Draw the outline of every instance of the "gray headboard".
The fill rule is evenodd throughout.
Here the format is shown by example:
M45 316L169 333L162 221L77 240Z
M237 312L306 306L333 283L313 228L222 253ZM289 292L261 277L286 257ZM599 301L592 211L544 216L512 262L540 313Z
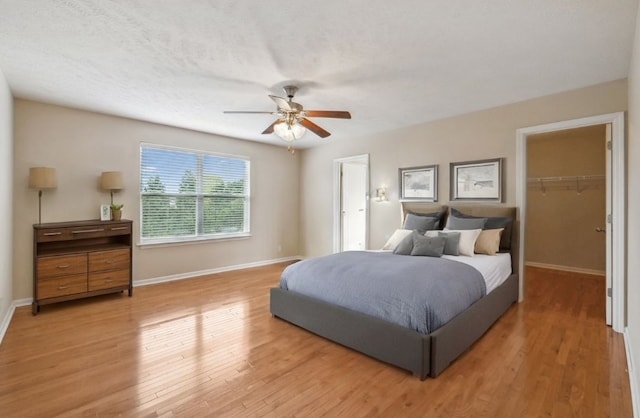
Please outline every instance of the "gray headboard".
M511 254L512 264L512 270L514 274L518 274L518 267L519 263L518 256L518 235L519 227L516 215L516 207L508 206L501 206L489 204L461 204L451 203L446 205L428 202L401 202L402 210L402 223L408 213L422 214L445 211L445 214L442 223L444 225L449 212L449 208L453 208L467 215L479 217L509 217L513 219L511 230L511 245L509 250Z

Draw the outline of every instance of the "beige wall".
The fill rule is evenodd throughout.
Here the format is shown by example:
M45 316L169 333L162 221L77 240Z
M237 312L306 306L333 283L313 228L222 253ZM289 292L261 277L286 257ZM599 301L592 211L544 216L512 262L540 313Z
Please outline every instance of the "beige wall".
M630 349L632 368L632 387L635 387L636 414L640 414L640 392L640 255L640 8L636 20L636 30L629 74L628 151L628 212L627 283L627 314L628 338L627 343Z
M2 240L0 244L0 328L2 328L2 320L8 311L13 299L12 288L12 233L13 229L12 214L12 196L13 162L12 154L13 144L13 98L3 74L0 70L0 225L3 225Z
M284 148L212 135L133 120L23 100L15 100L14 197L14 272L13 295L16 299L32 297L32 224L37 222L37 193L27 187L28 167L44 165L57 168L58 188L43 194L43 222L95 219L99 217L99 205L109 203L109 194L99 189L98 180L101 172L115 170L124 172L125 190L117 193L116 201L124 203L123 216L134 221L135 242L139 241L139 147L141 142L147 142L249 157L251 161L251 238L213 241L195 244L134 248L134 280L148 279L294 256L298 254L298 222L299 158L288 153Z
M302 152L301 181L304 187L301 193L301 252L309 257L332 252L332 159L370 153L371 191L384 184L388 189L389 202L378 202L372 199L370 207L370 248L380 248L393 231L400 226L400 206L398 200L398 168L432 164L439 164L439 200L447 203L449 194L449 162L499 157L505 157L505 204L515 205L515 156L516 148L515 133L518 128L625 110L627 105L627 80L619 80L586 88L459 116L381 134L332 142L327 145ZM358 109L351 109L355 119Z
M603 180L578 182L568 181L529 184L527 195L526 238L526 262L588 270L604 274L606 266L606 235L595 231L595 227L605 227L606 197L605 181ZM606 125L595 126L527 136L527 178L587 176L605 176L606 166Z

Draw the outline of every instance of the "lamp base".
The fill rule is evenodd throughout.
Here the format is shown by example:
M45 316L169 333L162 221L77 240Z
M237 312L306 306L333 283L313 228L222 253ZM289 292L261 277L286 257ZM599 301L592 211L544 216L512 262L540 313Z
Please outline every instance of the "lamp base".
M39 215L38 220L38 224L41 224L41 204L42 190L39 190L38 193L38 213Z

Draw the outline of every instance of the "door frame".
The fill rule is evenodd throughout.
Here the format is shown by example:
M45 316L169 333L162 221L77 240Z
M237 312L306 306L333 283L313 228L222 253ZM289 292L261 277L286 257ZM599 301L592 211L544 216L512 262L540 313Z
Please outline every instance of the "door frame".
M520 279L519 300L522 301L524 297L525 283L524 265L527 179L527 145L526 140L529 135L596 125L611 124L611 175L606 180L609 184L612 196L611 221L610 225L612 232L612 293L611 297L612 309L612 326L613 330L620 333L624 331L624 326L626 306L625 267L626 249L626 182L625 116L624 112L617 112L608 114L594 116L523 128L516 130L516 204L518 208L519 232L519 275Z
M333 252L336 253L342 251L342 226L341 201L342 189L341 174L342 164L351 162L360 161L366 165L365 212L365 249L369 249L369 230L370 180L370 174L369 165L370 159L369 154L361 154L359 155L335 159L334 158L333 165Z

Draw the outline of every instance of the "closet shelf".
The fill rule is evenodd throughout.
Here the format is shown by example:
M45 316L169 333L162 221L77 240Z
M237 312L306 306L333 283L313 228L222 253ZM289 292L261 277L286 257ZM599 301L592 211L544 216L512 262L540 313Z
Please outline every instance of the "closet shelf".
M568 176L546 177L532 177L528 178L528 183L537 183L542 182L546 183L557 182L566 182L585 181L598 181L606 179L604 175L585 175L583 176Z
M603 184L606 178L605 175L586 175L582 176L566 176L544 177L528 177L528 184L529 188L536 188L546 194L547 189L564 190L575 190L579 193L587 189L597 189Z

